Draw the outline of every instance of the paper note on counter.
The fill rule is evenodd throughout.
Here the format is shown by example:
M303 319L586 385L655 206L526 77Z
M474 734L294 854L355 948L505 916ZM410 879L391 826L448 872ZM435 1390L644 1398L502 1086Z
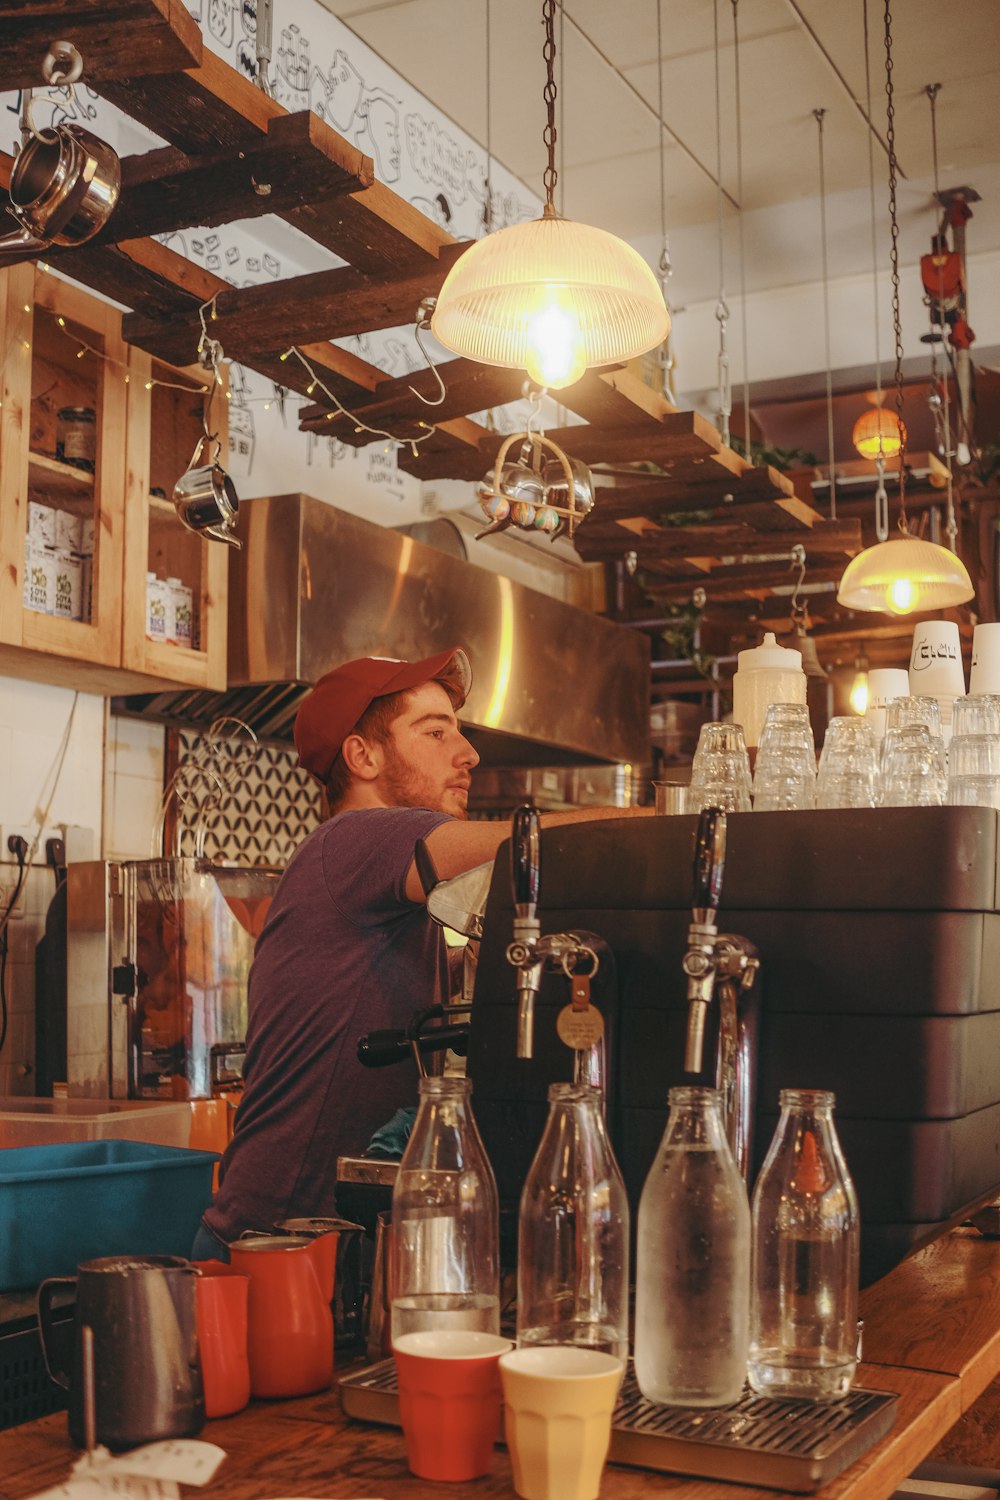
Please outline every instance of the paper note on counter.
M212 1479L225 1456L225 1450L214 1444L192 1439L173 1439L146 1445L116 1457L101 1446L77 1460L68 1479L60 1485L37 1494L32 1500L99 1500L102 1496L117 1495L126 1500L179 1500L181 1484L203 1486Z

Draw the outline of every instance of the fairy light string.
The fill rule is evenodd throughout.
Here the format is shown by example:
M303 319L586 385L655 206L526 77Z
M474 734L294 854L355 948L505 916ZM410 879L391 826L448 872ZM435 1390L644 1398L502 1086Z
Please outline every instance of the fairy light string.
M436 426L420 420L416 425L424 431L411 437L403 437L388 430L370 425L357 413L345 406L323 381L307 358L297 346L293 345L280 354L280 361L285 362L293 356L305 370L309 377L306 394L310 396L319 389L335 409L325 414L325 420L329 422L340 416L345 417L354 423L354 431L357 435L363 432L385 439L398 447L409 447L414 458L419 456L419 445L426 442L437 431Z

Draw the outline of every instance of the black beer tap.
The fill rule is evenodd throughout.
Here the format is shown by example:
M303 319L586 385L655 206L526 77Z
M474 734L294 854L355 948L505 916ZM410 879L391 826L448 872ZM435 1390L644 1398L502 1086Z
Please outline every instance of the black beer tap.
M561 972L573 987L582 984L589 997L589 982L596 975L600 962L598 948L605 945L593 934L578 932L542 934L537 912L540 895L540 819L537 809L527 804L515 809L512 822L511 866L514 913L512 940L506 951L507 960L517 969L517 1057L528 1059L534 1056L534 1008L544 972Z
M718 933L716 917L720 899L725 858L726 814L722 809L709 807L700 812L695 848L692 922L688 930L688 948L683 961L683 969L688 978L687 997L689 1006L684 1065L686 1073L697 1074L702 1070L705 1027L708 1006L714 991L716 972L715 944Z

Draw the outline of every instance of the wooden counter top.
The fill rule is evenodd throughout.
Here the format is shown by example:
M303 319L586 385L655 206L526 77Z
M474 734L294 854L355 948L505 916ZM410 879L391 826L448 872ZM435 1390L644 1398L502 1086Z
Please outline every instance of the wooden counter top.
M1000 1245L960 1229L933 1243L862 1294L866 1360L859 1370L858 1385L899 1393L897 1422L884 1440L818 1493L822 1500L885 1500L939 1442L1000 1371ZM279 1497L384 1497L388 1500L427 1500L460 1490L416 1479L407 1472L403 1434L393 1429L359 1423L343 1417L336 1390L284 1402L255 1402L243 1413L207 1424L203 1436L226 1449L228 1457L208 1490L184 1492L217 1500L275 1500ZM66 1477L72 1456L63 1413L0 1434L0 1500L20 1500ZM767 1500L775 1491L609 1466L602 1482L601 1500L640 1500L669 1493L676 1500ZM509 1456L499 1447L492 1476L459 1487L462 1495L494 1500L513 1496Z

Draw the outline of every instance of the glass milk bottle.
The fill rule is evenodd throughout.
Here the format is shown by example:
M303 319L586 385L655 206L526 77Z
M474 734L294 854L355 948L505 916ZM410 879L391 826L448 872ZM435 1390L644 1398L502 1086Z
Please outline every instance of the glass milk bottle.
M471 1081L466 1078L430 1077L420 1078L418 1114L400 1164L392 1199L392 1245L391 1338L423 1330L456 1329L499 1333L498 1201L495 1180L470 1108Z
M559 1083L549 1087L550 1113L520 1199L518 1250L517 1345L572 1344L628 1358L628 1295L629 1211L625 1186L606 1131L600 1090L592 1085Z
M724 1133L721 1091L696 1087L671 1088L665 1134L644 1185L639 1208L635 1332L635 1372L642 1394L652 1401L669 1405L711 1407L733 1404L740 1398L747 1373L750 1213L745 1186Z
M750 1382L755 1391L767 1395L826 1399L844 1396L853 1382L857 1361L857 1321L859 1265L859 1217L856 1197L833 1123L834 1094L825 1091L787 1089L780 1093L781 1116L754 1190L752 1208L752 1262Z

